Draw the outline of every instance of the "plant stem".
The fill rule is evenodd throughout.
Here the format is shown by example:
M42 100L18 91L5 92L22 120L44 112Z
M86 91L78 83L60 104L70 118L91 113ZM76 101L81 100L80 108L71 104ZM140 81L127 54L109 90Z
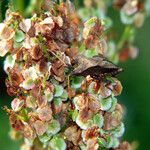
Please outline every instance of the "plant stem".
M31 16L33 12L36 12L34 11L39 12L41 9L42 4L43 6L44 0L30 0L30 2L27 8L26 9L24 14L26 15L24 16Z
M15 4L16 10L20 11L22 14L23 14L25 6L24 0L15 0Z
M120 40L117 45L117 51L121 51L121 50L123 47L125 43L128 39L129 38L131 29L132 29L131 26L126 26Z

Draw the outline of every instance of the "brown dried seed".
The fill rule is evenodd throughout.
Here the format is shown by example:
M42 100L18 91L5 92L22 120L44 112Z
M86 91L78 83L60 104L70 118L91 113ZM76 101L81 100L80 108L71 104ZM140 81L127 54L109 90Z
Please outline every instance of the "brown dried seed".
M37 106L37 104L35 98L31 96L27 96L26 99L26 107L35 109Z
M61 41L56 41L57 45L58 45L61 52L64 52L68 49L69 45L62 41L60 42Z
M89 109L94 113L98 112L100 109L100 105L99 101L92 96L90 94L89 99Z
M54 24L49 24L49 25L44 23L44 19L42 23L36 23L35 26L36 35L39 35L37 34L41 33L45 36L50 35L52 31L53 27L54 29Z
M81 149L77 146L76 146L71 142L67 140L66 139L67 150L79 150Z
M85 93L82 93L82 95L77 96L77 102L76 102L80 110L85 109L83 108L88 108L89 106L89 102L88 95L87 97Z
M105 113L104 118L104 129L106 130L110 130L116 127L120 124L122 120L122 114L123 116L122 112L123 114L122 107L119 106L121 105L117 105L115 111L112 113L108 113L110 112Z
M10 122L12 127L13 128L18 131L19 131L23 130L24 126L21 120L18 119L16 114L13 112L12 111L9 117Z
M67 92L68 90L68 95L69 99L72 99L75 95L76 94L74 89L70 87L68 87Z
M81 129L80 129L75 125L69 127L65 130L64 135L66 136L67 140L72 142L74 145L78 145L78 144L81 139Z
M48 71L47 64L46 60L43 59L38 62L39 66L38 68L40 72L45 73Z
M54 93L54 85L49 82L46 82L46 87L49 88L52 93Z
M41 47L38 45L37 45L33 47L31 51L31 57L36 60L38 60L42 57L43 53Z
M119 55L119 59L121 62L125 62L128 58L129 59L130 56L129 51L129 47L127 47L123 49Z
M79 115L80 119L82 122L86 122L93 117L93 113L90 109L86 108L85 108L81 110L79 110Z
M20 111L24 105L24 100L19 98L14 98L12 102L11 103L11 108L16 112Z
M45 107L47 103L47 99L43 98L42 95L42 86L39 82L39 84L36 84L31 91L31 96L33 96L36 100L37 103L40 108L44 107L44 105Z
M122 91L123 88L121 82L119 80L115 79L115 85L113 86L114 88L113 87L113 92L115 95L116 96L120 95Z
M46 46L47 44L48 51L53 51L54 52L60 49L56 42L53 40L49 40L48 42L47 40Z
M143 11L145 7L144 4L145 4L144 1L138 1L137 8L138 6L138 11Z
M29 139L34 139L36 137L35 132L31 126L27 124L25 124L23 129L23 133L24 137L28 138Z
M114 0L113 5L114 7L118 9L122 8L127 1L128 0Z
M91 138L93 139L89 139L87 142L87 150L98 150L99 146L98 141L97 143L97 138Z
M73 28L69 27L71 28L67 28L63 33L64 40L66 43L70 43L73 42L74 38L75 40L74 32Z
M66 51L67 56L68 55L72 62L76 57L78 52L78 48L76 47L70 47L72 48L67 48Z
M47 99L43 97L41 96L43 95L38 94L37 97L36 102L37 100L38 107L40 107L41 108L46 106L47 104Z
M6 82L7 92L9 96L13 96L17 95L18 91L18 87L13 86L11 82L8 80L7 81L6 79L5 84Z
M125 141L121 143L119 147L120 148L116 148L113 150L131 150L132 149L130 144L127 142Z
M35 85L33 89L31 90L31 94L34 98L35 97L36 100L38 96L41 95L42 87L40 84L36 84L38 85Z
M79 108L79 110L84 110L82 109L87 110L88 110L94 113L98 112L100 109L100 105L99 101L92 96L93 95L88 95L84 93L82 93L82 95L77 96L77 101L76 102Z
M66 125L66 124L68 120L69 113L68 113L70 109L69 103L63 103L62 106L62 110L60 114L59 115L58 122L59 120L60 126L62 126Z
M94 36L98 38L99 37L100 37L103 31L103 27L100 19L97 19L96 23L91 32Z
M85 141L89 141L87 140L95 138L99 137L100 133L99 131L100 131L99 127L95 126L94 126L90 128L85 131Z
M24 81L22 74L17 70L13 69L9 71L12 84L14 85L12 86L18 87L19 86L22 81L23 83L23 79Z
M115 110L116 111L117 111L121 114L123 114L124 111L122 106L121 105L117 103Z
M31 37L35 37L35 31L36 31L34 26L31 26L31 27L28 32L27 34Z
M42 121L38 120L36 121L35 121L33 125L36 131L37 135L41 136L42 135L44 134L47 128L46 126Z
M23 61L23 50L22 49L24 48L19 49L16 53L16 62Z
M42 108L38 108L37 111L39 118L43 121L50 121L52 118L52 111L50 106L46 106Z
M11 40L0 40L0 56L3 56L1 57L6 56L4 55L8 52L12 53L14 50L13 45L13 41L14 43L13 39L9 39Z
M63 63L59 60L57 60L53 62L52 66L52 70L54 74L54 76L55 74L57 78L58 77L60 82L63 82L65 77L64 74L65 70L64 72L65 67Z
M51 106L52 108L52 110L54 114L58 114L61 113L63 105L63 103L59 104L61 105L55 105L53 102Z
M9 40L13 38L15 34L15 31L8 26L6 25L3 29L0 34L0 38L2 39Z
M106 98L110 96L112 92L109 88L107 88L105 83L103 82L101 82L99 90L100 93L103 98Z

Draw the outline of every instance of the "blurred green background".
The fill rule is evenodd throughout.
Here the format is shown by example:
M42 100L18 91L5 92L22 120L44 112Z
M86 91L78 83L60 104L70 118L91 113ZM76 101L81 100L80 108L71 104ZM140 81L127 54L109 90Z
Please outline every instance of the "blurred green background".
M139 145L138 150L146 150L150 149L149 147L150 133L150 18L147 19L143 27L137 31L135 44L140 48L140 52L139 57L135 60L129 60L121 65L125 70L119 77L123 85L124 89L122 95L118 98L120 103L124 105L126 109L126 115L124 120L126 127L126 131L123 138L129 142L138 141ZM9 123L7 114L1 108L6 105L9 106L11 101L6 92L5 83L5 78L6 76L3 70L3 60L1 57L0 62L0 107L1 105L0 114L0 150L19 150L19 142L12 141L9 137ZM115 24L114 28L116 29L119 36L123 31L124 27L120 25L119 17L118 13L110 8L108 11L109 16L114 20ZM0 0L0 19L4 18L5 12L7 8L8 0ZM28 0L24 0L25 4L28 5ZM13 0L16 1L24 1L22 0Z

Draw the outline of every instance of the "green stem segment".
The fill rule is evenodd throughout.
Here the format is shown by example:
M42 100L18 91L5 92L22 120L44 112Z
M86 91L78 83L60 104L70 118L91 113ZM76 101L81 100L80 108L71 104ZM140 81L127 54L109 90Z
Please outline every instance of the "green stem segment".
M121 51L121 50L123 47L125 43L128 39L129 38L132 31L132 27L130 26L126 26L120 40L118 43L117 47L117 51Z
M43 6L44 0L30 0L29 6L26 8L25 13L24 15L27 16L31 16L33 12L36 12L34 11L39 12L41 9L42 4Z
M25 6L25 0L15 0L15 4L14 2L16 10L20 11L22 14L23 14Z

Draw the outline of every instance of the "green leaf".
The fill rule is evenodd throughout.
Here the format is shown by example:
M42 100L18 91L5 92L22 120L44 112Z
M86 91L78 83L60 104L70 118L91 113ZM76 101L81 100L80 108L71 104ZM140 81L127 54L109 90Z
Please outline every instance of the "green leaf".
M126 14L126 11L125 13L122 9L120 12L120 17L123 24L132 24L134 21L134 15L130 15Z
M85 22L85 26L89 28L95 27L94 26L97 20L97 17L92 17L92 18Z
M53 98L53 94L54 93L50 92L46 95L49 103L50 102L51 102Z
M112 136L108 135L106 137L107 145L106 143L106 148L111 148L113 145L113 140Z
M56 136L57 137L52 137L54 138L50 141L49 145L51 149L58 150L66 150L66 145L65 141L61 138Z
M74 110L71 115L72 115L72 120L75 121L79 113L78 114L78 110Z
M79 52L81 53L85 51L86 49L85 45L83 43L79 48Z
M105 29L106 30L110 28L110 26L111 28L113 23L111 19L111 18L108 17L103 20L102 21L102 25L104 25Z
M101 111L102 110L106 111L110 109L112 105L112 98L110 97L103 99L100 100L101 107Z
M113 97L112 98L112 105L108 112L113 112L115 110L117 102L117 98Z
M63 93L60 98L61 98L62 101L66 101L68 98L68 93L65 89L63 92Z
M88 9L84 7L85 8L80 8L78 12L78 14L83 21L84 22L89 19L90 13L92 13L88 10L90 9Z
M80 144L80 149L83 150L87 150L87 148L83 143L81 146Z
M98 138L98 142L99 146L103 148L104 146L105 148L106 142L103 138L102 138Z
M25 37L25 35L21 30L17 30L15 36L15 41L19 43L23 41Z
M63 103L62 102L61 98L54 98L54 105L59 106Z
M83 77L81 77L75 76L72 81L71 83L71 87L75 89L77 89L81 87L83 79Z
M117 137L117 138L122 136L125 130L124 124L122 123L112 132L115 137Z
M47 143L51 138L51 136L46 135L48 134L43 134L43 135L39 137L39 140L43 143Z
M98 53L96 49L89 49L85 51L85 56L89 58L91 58L97 55L98 55Z
M78 116L76 118L76 123L81 129L85 130L92 126L93 124L93 120L92 119L87 121L88 122L82 122L82 120L80 120L80 117L78 113Z
M120 143L118 139L114 137L113 139L113 143L112 148L117 148L119 146L119 142Z
M100 114L96 114L95 116L94 114L93 121L94 125L95 123L100 129L102 127L104 123L104 119L102 115Z
M60 131L60 125L58 121L54 119L49 123L46 133L48 134L46 135L52 136L50 135L54 135Z
M6 73L7 71L8 68L12 69L13 68L15 64L16 56L14 55L8 55L5 60L4 63L4 69Z
M92 94L96 94L95 89L94 91L95 82L94 82L90 83L90 85L88 87L88 93Z
M63 94L64 90L62 86L60 85L55 85L55 92L54 96L57 97L61 96Z

